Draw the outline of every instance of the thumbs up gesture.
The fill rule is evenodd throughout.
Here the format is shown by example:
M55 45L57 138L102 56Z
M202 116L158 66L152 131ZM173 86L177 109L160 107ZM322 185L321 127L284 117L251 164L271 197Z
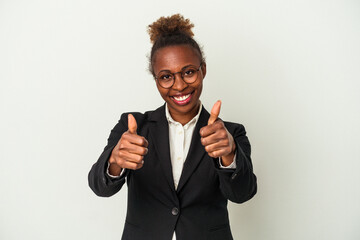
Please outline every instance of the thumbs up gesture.
M148 151L148 141L144 137L137 135L136 131L137 129L137 125L136 120L132 114L128 114L128 131L124 132L117 144L113 150L109 160L110 165L109 172L111 175L118 176L121 172L123 168L136 170L141 168L144 162L143 160Z
M202 145L204 146L206 151L210 157L216 158L220 157L222 162L222 166L227 166L231 164L233 160L235 152L235 145L234 140L231 134L227 130L222 120L218 118L220 111L221 106L221 102L219 99L214 105L211 111L210 117L208 121L208 125L200 129L201 141Z

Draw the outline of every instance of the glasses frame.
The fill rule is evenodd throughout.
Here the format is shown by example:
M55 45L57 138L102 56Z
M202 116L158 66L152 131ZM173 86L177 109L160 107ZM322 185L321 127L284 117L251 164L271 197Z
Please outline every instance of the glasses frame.
M176 74L180 73L181 78L185 83L190 84L191 84L197 81L199 76L198 74L196 78L194 81L190 82L185 81L183 74L183 71L187 68L195 65L190 65L190 66L183 67L181 71L173 73L169 71L168 73L173 77L173 81L171 85L169 87L165 87L161 85L158 79L160 77L158 77L161 72L167 72L166 70L162 71L159 72L155 77L155 79L161 87L167 89L171 88L174 84L175 82L175 78ZM202 66L203 62L201 62L199 67L196 70L197 75Z

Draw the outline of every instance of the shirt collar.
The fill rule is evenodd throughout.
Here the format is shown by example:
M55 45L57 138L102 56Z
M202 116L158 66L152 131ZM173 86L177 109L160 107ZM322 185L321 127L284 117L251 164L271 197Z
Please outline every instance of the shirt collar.
M186 124L183 126L186 130L190 125L194 124L194 125L196 124L198 120L202 109L202 105L200 101L200 105L199 110L196 116ZM166 102L165 107L165 112L166 118L169 124L180 124L180 123L176 121L172 118L168 108L168 104Z

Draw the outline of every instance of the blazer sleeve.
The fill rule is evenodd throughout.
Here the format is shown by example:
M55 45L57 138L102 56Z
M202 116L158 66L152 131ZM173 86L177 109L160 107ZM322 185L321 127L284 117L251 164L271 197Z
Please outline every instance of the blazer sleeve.
M231 201L237 203L242 203L252 198L256 194L257 190L257 178L253 172L253 168L250 156L251 152L251 147L248 138L247 138L245 129L243 125L225 122L225 126L232 135L234 139L236 146L236 169L226 169L220 168L218 160L214 162L218 173L220 184L220 188L224 196Z
M108 139L107 144L102 153L97 161L92 167L88 175L88 183L93 192L98 196L107 197L111 196L118 192L122 187L129 172L126 168L124 174L119 178L112 178L106 173L108 165L108 161L111 155L113 149L116 145L124 132L128 130L127 123L127 114L122 114L122 115L119 121L111 131L110 135Z

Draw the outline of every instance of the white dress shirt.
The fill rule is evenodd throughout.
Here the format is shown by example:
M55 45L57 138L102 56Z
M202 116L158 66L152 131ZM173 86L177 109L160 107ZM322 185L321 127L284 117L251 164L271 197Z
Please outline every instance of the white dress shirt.
M183 168L183 166L189 150L194 130L202 109L202 105L200 102L200 107L198 112L196 116L186 124L183 126L181 123L177 122L171 117L167 104L165 114L166 114L166 118L169 124L169 134L170 154L172 170L175 189L177 188ZM219 163L221 168L234 169L236 168L236 161L235 163L236 153L233 162L228 166L222 166L220 158L219 159ZM109 163L108 165L107 174L111 177L118 178L124 173L124 168L121 172L119 176L113 176L109 174ZM174 232L172 240L176 240L175 230Z
M169 124L169 133L170 153L171 163L174 182L175 190L177 188L183 168L184 163L188 153L190 146L194 130L202 109L202 103L196 116L186 124L183 126L181 123L177 122L171 117L167 104L166 105L166 112L165 110L167 120ZM220 167L225 168L236 168L236 162L234 161L230 165L226 167L222 166L220 158L219 159ZM172 240L176 240L176 235L174 230L174 232Z
M183 126L181 123L177 122L171 117L167 104L166 105L166 112L165 110L167 120L169 125L169 134L170 154L172 170L175 188L176 190L178 185L182 171L184 163L188 153L190 147L192 136L202 108L201 105L197 115L191 120Z

